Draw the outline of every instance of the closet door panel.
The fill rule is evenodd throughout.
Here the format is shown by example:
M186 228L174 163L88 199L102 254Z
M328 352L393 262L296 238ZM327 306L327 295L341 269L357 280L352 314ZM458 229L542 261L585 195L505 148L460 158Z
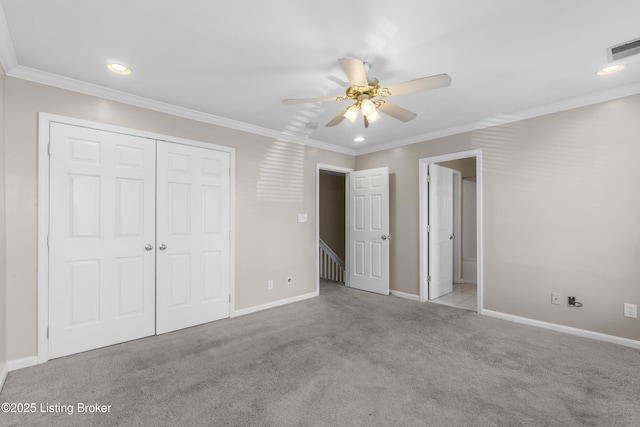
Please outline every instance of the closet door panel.
M146 249L147 245L155 245L155 142L148 139L71 125L51 123L50 135L49 296L49 357L54 358L155 334L155 251Z
M157 333L168 332L228 317L230 310L229 296L230 204L229 153L204 148L158 141L157 206L157 241L158 245L157 266Z

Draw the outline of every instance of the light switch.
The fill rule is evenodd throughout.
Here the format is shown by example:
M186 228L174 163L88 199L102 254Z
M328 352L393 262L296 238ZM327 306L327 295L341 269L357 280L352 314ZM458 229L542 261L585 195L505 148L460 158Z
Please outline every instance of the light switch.
M306 223L307 221L307 214L305 213L299 213L298 216L298 223Z

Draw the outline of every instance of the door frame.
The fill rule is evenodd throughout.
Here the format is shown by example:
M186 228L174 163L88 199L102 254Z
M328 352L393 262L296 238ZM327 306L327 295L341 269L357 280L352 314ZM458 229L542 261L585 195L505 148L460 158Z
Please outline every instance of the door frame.
M37 246L37 363L41 364L49 360L48 330L49 322L49 253L48 246L49 224L49 152L50 126L52 122L141 137L153 141L160 140L173 143L211 149L229 153L230 169L230 243L229 247L230 317L234 316L235 296L235 153L234 148L128 128L42 112L38 113L38 192L37 223L38 227Z
M316 222L316 237L315 241L316 251L316 296L319 295L320 280L319 249L320 229L319 225L320 221L320 185L320 171L343 173L345 177L345 286L349 288L349 279L350 257L347 243L349 240L349 225L348 221L349 217L349 186L348 179L349 173L353 172L353 168L347 168L328 164L316 163Z
M483 172L482 149L478 149L419 159L419 256L420 302L428 301L428 285L427 281L428 271L428 235L427 231L428 217L428 191L427 178L429 165L442 162L472 157L476 159L476 180L477 190L476 199L477 249L477 313L482 315L483 307L483 217Z
M462 176L461 171L453 170L453 231L454 235L453 246L453 283L462 283L462 243L461 245L462 227L461 223L462 215Z

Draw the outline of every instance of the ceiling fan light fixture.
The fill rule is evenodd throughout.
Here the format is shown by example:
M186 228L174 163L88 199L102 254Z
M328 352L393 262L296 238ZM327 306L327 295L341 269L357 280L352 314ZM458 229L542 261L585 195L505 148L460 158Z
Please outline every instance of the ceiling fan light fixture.
M372 123L376 121L381 117L378 111L374 108L370 113L366 115L369 122L370 123Z
M375 106L373 102L368 98L365 98L361 100L361 109L364 115L368 116L370 114L375 111Z
M353 123L354 123L358 115L359 108L357 103L352 105L345 111L344 116L346 118L352 122Z
M365 128L368 128L370 123L379 120L381 112L405 123L416 118L417 114L386 101L381 98L447 87L451 84L451 77L446 74L439 74L403 82L384 87L380 87L378 78L366 75L371 66L358 58L346 57L338 60L348 80L348 86L343 96L330 96L310 98L288 99L283 99L282 103L287 105L322 102L350 100L355 102L345 108L335 117L326 124L327 127L333 127L343 122L345 118L354 123L362 110ZM338 78L333 80L342 83Z

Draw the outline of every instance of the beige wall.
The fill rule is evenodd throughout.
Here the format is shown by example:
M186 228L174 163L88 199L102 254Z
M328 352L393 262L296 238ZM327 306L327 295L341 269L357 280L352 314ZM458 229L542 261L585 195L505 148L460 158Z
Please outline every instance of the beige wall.
M386 166L390 169L391 211L391 289L418 295L418 159L479 148L484 152L484 309L640 340L640 320L622 317L622 302L640 303L640 194L637 190L640 174L635 162L640 156L640 96L633 96L596 105L356 157L344 155L168 115L107 100L8 77L4 80L4 125L1 132L0 169L4 167L6 215L5 244L0 213L0 270L5 266L2 255L6 255L6 275L0 275L0 362L36 356L37 298L36 268L37 168L37 114L44 112L234 147L236 151L236 310L313 292L316 284L315 197L316 162L358 169ZM574 296L585 305L578 310L549 304L551 291ZM309 223L300 224L296 222L297 213L308 213ZM268 292L266 284L272 278L276 289ZM293 276L293 285L286 285L287 276ZM3 177L0 172L0 204Z
M623 302L640 304L640 242L640 171L637 167L640 149L640 94L599 104L357 157L357 170L388 165L393 178L391 224L392 243L391 288L418 295L418 159L473 149L483 149L484 283L484 309L632 339L640 341L640 320L623 317ZM582 308L568 308L565 301L569 294L584 304ZM550 305L550 292L561 292L563 305Z
M8 330L6 340L8 361L36 355L37 299L36 267L37 217L37 127L39 111L228 146L236 148L236 252L235 309L242 309L316 291L316 226L315 209L316 162L354 168L355 160L350 156L304 146L173 116L56 88L8 77L5 86L5 119L7 230L7 251L6 288ZM297 213L308 213L308 223L297 224ZM274 290L267 291L268 279L274 280ZM293 277L293 285L286 285L287 276Z
M320 237L335 253L343 261L345 261L345 176L328 173L320 173L319 198L319 227Z

